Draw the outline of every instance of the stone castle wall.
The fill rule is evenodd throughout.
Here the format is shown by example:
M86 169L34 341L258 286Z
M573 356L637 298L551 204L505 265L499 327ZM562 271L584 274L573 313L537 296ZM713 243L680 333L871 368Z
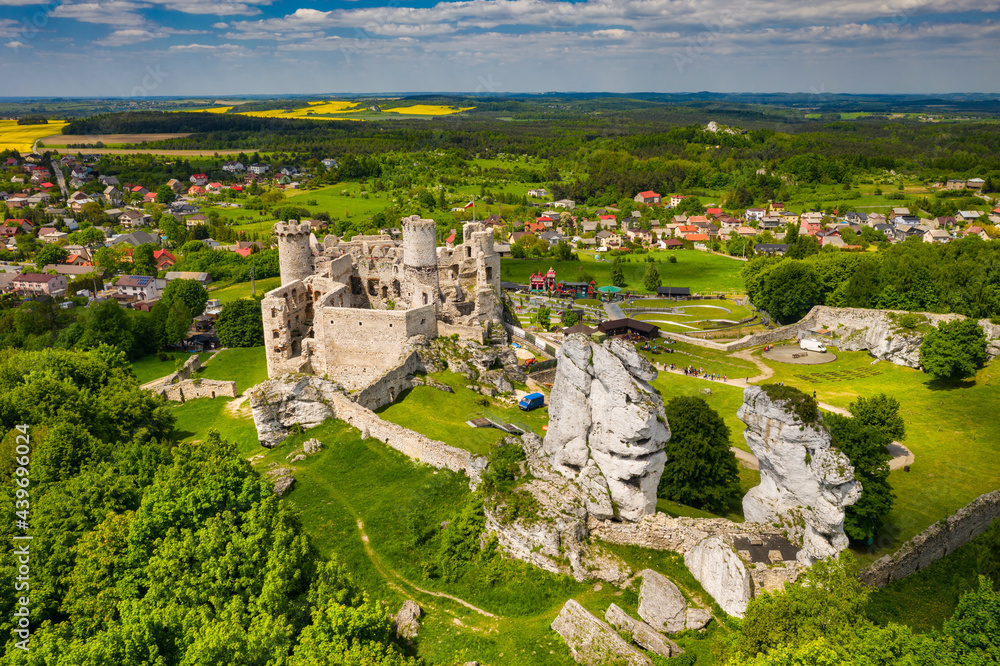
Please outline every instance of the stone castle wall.
M238 394L235 381L226 381L203 379L188 380L166 385L156 390L155 394L163 396L168 400L182 403L189 399L227 397L235 398Z
M878 587L883 587L893 580L903 578L923 569L969 542L987 529L992 522L1000 517L1000 490L980 496L951 516L934 524L907 542L893 554L882 557L861 573L861 578L865 583Z
M457 472L462 472L469 476L472 487L478 485L481 473L486 465L486 459L442 442L428 438L404 427L381 419L377 414L347 397L339 394L332 396L331 401L336 417L359 429L364 435L376 438L410 458L427 464L439 469L447 469Z
M413 388L412 378L415 373L424 369L418 352L413 352L405 359L401 365L387 372L381 377L368 385L352 396L352 399L360 405L370 410L376 410L395 401L402 392Z
M447 337L458 334L460 340L470 340L481 344L485 344L486 334L486 329L482 327L474 326L452 325L438 320L437 326L438 336Z
M401 352L410 338L419 335L433 338L437 336L437 323L434 304L409 310L374 310L334 307L320 308L316 315L315 328L315 351L312 362L312 370L319 375L326 375L352 390L362 388L399 365Z
M189 379L193 373L200 369L201 365L200 354L192 354L185 362L178 371L164 378L162 385L175 384Z

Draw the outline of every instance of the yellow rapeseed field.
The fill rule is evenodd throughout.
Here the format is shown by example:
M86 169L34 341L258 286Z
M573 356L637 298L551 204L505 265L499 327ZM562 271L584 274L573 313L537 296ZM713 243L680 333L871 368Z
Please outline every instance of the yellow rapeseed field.
M364 107L351 102L341 101L322 101L318 102L310 102L308 107L291 110L273 110L254 112L236 112L243 115L266 118L299 119L315 119L319 120L328 119L321 116L329 114L342 114L363 111Z
M431 105L414 105L414 106L383 109L384 112L388 112L415 115L449 115L474 109L476 107L454 107Z
M16 120L0 120L0 150L15 149L22 153L30 152L35 141L40 138L61 134L62 130L69 122L65 121L51 121L47 124L27 125L18 125Z

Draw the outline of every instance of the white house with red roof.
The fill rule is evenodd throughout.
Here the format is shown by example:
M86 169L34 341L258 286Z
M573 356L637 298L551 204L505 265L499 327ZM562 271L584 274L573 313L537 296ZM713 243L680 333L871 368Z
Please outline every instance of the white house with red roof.
M203 186L207 185L209 181L208 175L201 173L203 174L196 174L192 175L189 179L194 185Z

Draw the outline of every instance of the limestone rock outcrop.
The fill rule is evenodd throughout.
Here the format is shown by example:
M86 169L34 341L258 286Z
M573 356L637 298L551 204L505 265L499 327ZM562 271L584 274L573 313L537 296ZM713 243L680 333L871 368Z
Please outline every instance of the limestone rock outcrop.
M311 428L334 416L334 409L331 404L332 395L343 392L339 384L314 376L288 374L266 381L249 390L249 400L260 444L271 449L286 438L295 424L306 429Z
M394 624L397 637L410 641L416 639L418 634L420 625L419 619L423 611L416 602L408 598L402 605L395 617Z
M605 614L605 620L617 629L631 635L634 642L641 647L666 658L678 655L684 651L677 644L666 638L646 623L630 616L612 602Z
M290 468L282 467L276 467L265 472L265 477L269 479L272 483L272 488L273 492L276 496L280 497L290 490L295 481L293 472Z
M876 358L896 364L917 369L921 368L919 352L923 337L921 333L906 331L896 331L892 322L884 315L874 317L866 328L855 330L837 341L838 348L842 351L867 351Z
M556 471L573 481L586 492L586 509L589 514L600 519L621 518L632 522L655 511L657 486L666 460L663 448L670 436L661 396L647 383L656 377L657 371L631 346L617 339L598 345L581 334L568 337L557 354L558 364L549 407L550 420L542 451Z
M832 448L830 435L821 424L814 425L802 423L781 400L773 400L761 387L751 386L744 389L744 401L736 415L748 426L743 435L760 465L761 483L749 491L743 499L744 516L748 522L779 523L793 542L801 541L798 561L808 565L842 551L849 543L843 529L845 509L860 497L862 487L854 478L854 470L846 456Z
M674 583L660 573L647 568L638 574L642 577L642 583L640 587L638 613L641 618L656 630L668 633L674 633L685 629L687 614L687 603L683 595Z
M551 625L552 629L562 637L574 659L579 663L589 666L603 666L607 664L626 664L630 666L652 666L652 661L627 642L609 625L586 610L576 601L571 599L566 602L559 614Z
M573 481L557 473L540 454L542 444L537 435L529 433L520 438L532 478L519 487L519 491L530 494L537 503L539 520L504 521L499 517L501 507L488 500L484 505L486 531L495 534L500 544L509 555L554 573L571 575L578 580L596 578L615 583L625 582L630 573L625 564L588 539L586 500L585 492Z
M683 556L685 564L694 576L727 614L742 618L752 594L751 576L746 566L732 547L719 537L710 537L700 542Z

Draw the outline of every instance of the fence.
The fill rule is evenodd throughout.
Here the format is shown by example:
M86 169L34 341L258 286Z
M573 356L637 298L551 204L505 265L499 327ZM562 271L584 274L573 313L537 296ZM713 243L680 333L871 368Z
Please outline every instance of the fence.
M550 356L554 356L558 350L555 346L543 339L538 338L532 334L517 327L505 323L505 326L512 336L520 339L532 346L537 348L541 352Z
M516 419L512 419L501 413L496 411L487 409L482 412L469 415L469 422L479 418L485 419L497 428L505 432L517 434L521 434L531 432L530 426Z

